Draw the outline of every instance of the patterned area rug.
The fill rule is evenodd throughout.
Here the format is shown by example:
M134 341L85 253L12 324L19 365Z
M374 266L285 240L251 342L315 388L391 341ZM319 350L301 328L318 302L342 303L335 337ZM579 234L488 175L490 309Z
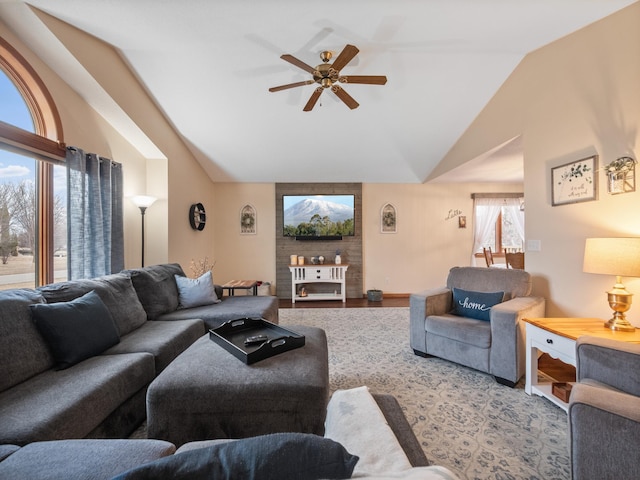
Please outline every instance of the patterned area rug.
M436 358L423 358L414 355L409 345L409 308L325 309L279 309L280 324L284 326L307 325L323 328L328 336L331 391L367 385L372 392L395 394L431 463L449 468L462 479L570 479L570 468L568 452L567 419L565 412L541 397L525 395L523 381L514 389L499 385L489 375Z

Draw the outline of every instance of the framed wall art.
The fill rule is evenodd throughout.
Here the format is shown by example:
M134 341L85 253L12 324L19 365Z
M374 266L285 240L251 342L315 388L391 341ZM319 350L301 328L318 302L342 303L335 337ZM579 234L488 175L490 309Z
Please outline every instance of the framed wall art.
M397 233L397 212L395 206L389 203L387 203L382 207L381 212L381 233Z
M241 209L240 218L240 233L242 234L255 235L257 232L257 216L255 208L252 205L248 204Z
M551 186L552 206L557 206L567 204L597 200L597 171L598 155L594 155L589 157L552 168L551 171Z

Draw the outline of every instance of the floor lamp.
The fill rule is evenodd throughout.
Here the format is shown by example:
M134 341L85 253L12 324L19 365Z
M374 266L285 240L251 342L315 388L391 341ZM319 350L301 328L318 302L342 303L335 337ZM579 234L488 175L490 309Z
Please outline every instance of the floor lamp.
M142 195L138 195L131 198L132 202L140 209L141 215L141 266L144 267L145 238L144 227L144 216L147 208L151 206L156 200L156 198L151 196Z

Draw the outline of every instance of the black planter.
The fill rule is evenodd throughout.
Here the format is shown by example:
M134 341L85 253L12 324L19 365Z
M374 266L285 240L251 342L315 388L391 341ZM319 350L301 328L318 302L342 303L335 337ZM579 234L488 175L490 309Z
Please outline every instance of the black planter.
M368 301L375 301L377 302L382 301L383 297L383 291L381 290L367 290L367 297Z

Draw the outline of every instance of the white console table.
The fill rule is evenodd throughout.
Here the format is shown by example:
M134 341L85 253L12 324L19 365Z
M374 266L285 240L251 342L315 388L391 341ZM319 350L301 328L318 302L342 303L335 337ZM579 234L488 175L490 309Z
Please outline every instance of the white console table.
M320 300L341 300L346 303L346 272L349 265L324 264L320 265L289 265L292 278L292 304L297 301ZM311 284L334 284L335 288L333 292L326 293L306 291L306 295L301 295L298 287Z

